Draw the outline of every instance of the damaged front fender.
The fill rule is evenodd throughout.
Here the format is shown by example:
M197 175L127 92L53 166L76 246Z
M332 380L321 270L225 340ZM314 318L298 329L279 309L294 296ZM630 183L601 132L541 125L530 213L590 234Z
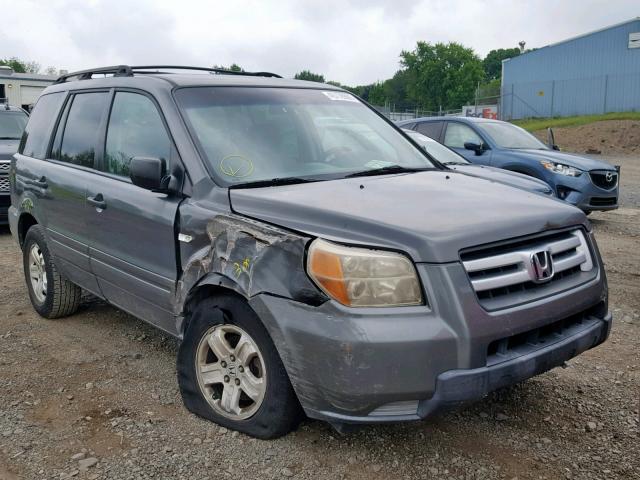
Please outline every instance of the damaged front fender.
M307 275L304 267L306 247L311 238L243 217L231 214L222 214L215 217L207 223L206 231L210 241L209 245L195 252L188 261L183 274L178 283L174 303L174 312L180 320L185 314L185 308L193 294L200 287L206 285L215 285L235 291L248 299L260 293L266 293L317 306L328 299L312 282ZM178 320L178 332L182 332L182 321Z

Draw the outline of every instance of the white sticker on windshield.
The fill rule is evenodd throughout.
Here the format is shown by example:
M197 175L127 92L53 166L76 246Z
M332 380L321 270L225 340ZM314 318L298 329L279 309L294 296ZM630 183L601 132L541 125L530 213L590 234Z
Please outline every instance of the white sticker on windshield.
M358 100L353 96L345 92L333 91L323 91L322 93L331 100L337 101L341 101L358 102Z
M364 166L368 168L375 169L396 165L394 162L379 160L372 160L368 162L364 165Z

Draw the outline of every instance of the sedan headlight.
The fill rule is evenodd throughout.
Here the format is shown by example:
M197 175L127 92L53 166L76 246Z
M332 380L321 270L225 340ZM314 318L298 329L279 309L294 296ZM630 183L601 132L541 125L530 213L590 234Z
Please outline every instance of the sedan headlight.
M410 259L399 253L337 245L317 238L312 243L308 251L307 269L310 276L321 289L329 296L344 305L354 307L384 307L423 304L421 289L416 270Z
M582 170L566 165L545 160L539 161L546 169L559 174L568 176L577 177L583 173Z

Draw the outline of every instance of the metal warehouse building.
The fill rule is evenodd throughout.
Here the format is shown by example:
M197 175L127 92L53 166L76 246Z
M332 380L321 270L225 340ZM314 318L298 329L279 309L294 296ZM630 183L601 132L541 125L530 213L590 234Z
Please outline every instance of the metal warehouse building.
M34 104L38 97L47 86L51 84L56 80L57 76L44 75L28 73L16 73L10 67L0 66L0 99L7 99L9 104L27 109Z
M502 72L501 118L506 120L533 117L545 117L599 114L609 112L640 111L640 17L632 20L589 33L532 51L503 61Z

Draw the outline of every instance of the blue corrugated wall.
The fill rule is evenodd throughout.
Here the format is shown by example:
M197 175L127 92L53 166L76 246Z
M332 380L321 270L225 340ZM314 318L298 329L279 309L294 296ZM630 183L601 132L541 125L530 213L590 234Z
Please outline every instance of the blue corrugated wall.
M501 118L510 119L537 117L566 116L640 110L640 48L628 49L629 33L640 32L640 18L558 44L536 50L503 62Z

